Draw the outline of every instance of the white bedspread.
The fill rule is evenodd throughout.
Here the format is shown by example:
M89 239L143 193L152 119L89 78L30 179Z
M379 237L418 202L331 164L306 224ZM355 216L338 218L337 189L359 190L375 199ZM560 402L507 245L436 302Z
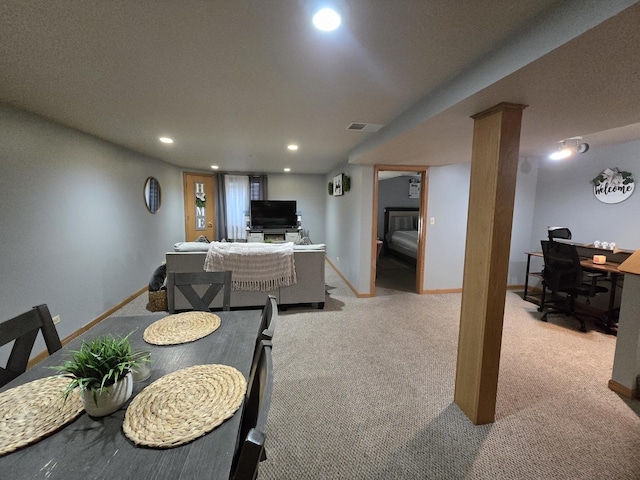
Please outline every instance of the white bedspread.
M256 243L211 242L205 260L204 271L232 271L232 290L270 291L280 287L291 285L297 283L293 251L293 243L289 242L280 244Z
M418 233L417 230L397 230L399 231L394 231L391 237L391 249L393 246L397 246L415 253L417 250Z

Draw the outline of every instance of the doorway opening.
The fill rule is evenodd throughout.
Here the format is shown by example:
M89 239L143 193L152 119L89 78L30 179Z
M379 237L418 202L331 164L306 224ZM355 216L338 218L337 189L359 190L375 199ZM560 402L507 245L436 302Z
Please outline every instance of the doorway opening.
M373 296L393 294L403 291L423 293L424 259L426 223L427 177L428 167L388 165L376 165L374 172L373 221L371 275L371 291Z

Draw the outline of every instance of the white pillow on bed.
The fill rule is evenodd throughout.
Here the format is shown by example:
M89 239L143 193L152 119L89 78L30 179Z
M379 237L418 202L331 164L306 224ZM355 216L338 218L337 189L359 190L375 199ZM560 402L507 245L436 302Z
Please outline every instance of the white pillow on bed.
M397 216L393 217L392 228L390 229L394 231L403 230L414 230L413 220L413 216L404 215L402 216Z

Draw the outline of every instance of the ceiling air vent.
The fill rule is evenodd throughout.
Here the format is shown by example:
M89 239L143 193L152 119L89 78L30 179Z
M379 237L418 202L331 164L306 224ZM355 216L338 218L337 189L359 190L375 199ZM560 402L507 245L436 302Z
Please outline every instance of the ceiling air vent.
M356 131L373 132L377 132L384 125L376 124L361 123L355 122L351 122L346 129Z

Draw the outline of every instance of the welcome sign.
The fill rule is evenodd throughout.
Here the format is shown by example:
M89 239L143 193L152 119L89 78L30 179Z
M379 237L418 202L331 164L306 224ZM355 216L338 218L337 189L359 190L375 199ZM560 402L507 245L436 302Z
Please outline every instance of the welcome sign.
M630 197L634 190L635 184L632 174L628 172L621 171L617 168L607 168L599 174L596 178L592 180L594 194L598 200L604 203L611 204L619 203Z

